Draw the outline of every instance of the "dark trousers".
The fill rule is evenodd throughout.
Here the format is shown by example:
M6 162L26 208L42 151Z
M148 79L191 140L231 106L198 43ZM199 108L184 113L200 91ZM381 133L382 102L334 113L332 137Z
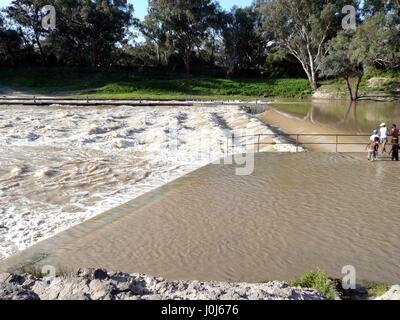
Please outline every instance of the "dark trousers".
M399 154L397 151L395 154L395 151L392 155L392 161L399 161Z

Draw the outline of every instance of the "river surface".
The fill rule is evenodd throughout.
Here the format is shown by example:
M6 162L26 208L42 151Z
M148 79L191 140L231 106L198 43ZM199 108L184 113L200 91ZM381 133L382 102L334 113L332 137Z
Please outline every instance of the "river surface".
M264 123L235 106L224 105L220 106L174 107L169 106L151 107L88 107L58 106L40 107L18 106L0 106L0 260L5 258L59 232L128 201L224 156L227 151L227 142L232 135L255 134L268 134L273 132ZM264 146L264 151L294 151L291 146ZM236 146L234 150L246 152L247 148ZM280 141L275 136L270 141Z
M351 137L338 137L339 144L338 149L339 152L358 152L365 151L365 147L373 130L379 128L380 123L385 122L390 128L393 123L400 125L400 102L382 102L362 101L355 103L339 100L306 100L303 101L299 100L282 100L273 102L266 112L259 115L260 119L278 128L287 133L294 134L290 137L295 140L297 134L326 134L330 135L343 134L355 135ZM300 142L307 143L322 143L319 145L305 145L306 148L315 151L321 151L336 152L336 136L300 136ZM358 143L361 145L352 145L352 143ZM356 137L360 135L364 137Z
M342 267L350 265L356 269L357 279L395 284L400 282L400 214L398 202L399 177L392 173L398 169L398 164L390 162L368 163L362 155L356 154L301 153L291 154L261 153L255 156L255 172L248 176L235 176L236 165L209 165L123 206L112 210L38 245L14 260L8 261L9 266L20 265L24 261L38 261L42 264L58 266L67 270L101 266L111 270L119 270L131 273L143 273L177 279L260 282L270 280L290 280L318 267L328 272L330 276L341 278Z
M195 170L227 154L226 144L232 134L239 135L243 129L256 134L272 134L268 124L290 133L368 134L383 121L389 123L400 121L400 107L398 103L381 103L363 102L353 105L342 102L281 101L273 104L260 114L252 117L236 107L190 108L142 108L120 107L91 108L51 107L42 108L22 107L0 107L0 259L14 255L0 264L8 265L28 259L73 268L102 266L112 270L147 273L175 279L219 280L256 282L275 279L289 280L318 266L333 276L340 277L343 265L354 265L359 279L397 284L400 280L400 220L398 164L390 161L367 162L364 154L327 154L323 153L285 154L257 154L254 172L248 176L236 176L234 165L211 165ZM260 151L296 151L292 146L263 146ZM331 151L327 145L313 146L309 150ZM340 151L359 151L352 145L344 145ZM328 138L313 138L308 141L328 143ZM361 144L368 143L368 137L357 137ZM279 143L283 140L275 135L273 142ZM234 150L246 152L238 144ZM18 255L20 251L33 245L30 249ZM56 234L55 238L38 242Z

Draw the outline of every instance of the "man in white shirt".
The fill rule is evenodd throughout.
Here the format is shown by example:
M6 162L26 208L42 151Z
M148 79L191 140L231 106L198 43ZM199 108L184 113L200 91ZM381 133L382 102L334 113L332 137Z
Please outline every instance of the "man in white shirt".
M388 135L389 131L385 123L382 123L380 127L379 134L380 139L380 143L383 144L383 148L382 153L383 155L386 151L386 146L388 142Z

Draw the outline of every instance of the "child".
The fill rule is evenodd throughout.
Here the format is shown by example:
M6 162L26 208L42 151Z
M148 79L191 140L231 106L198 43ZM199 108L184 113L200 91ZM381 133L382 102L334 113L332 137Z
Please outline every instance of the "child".
M399 149L400 151L399 139L395 137L392 148L390 152L390 153L392 156L392 161L399 161Z
M367 145L368 151L368 159L369 161L373 161L377 160L377 157L379 149L379 143L380 139L378 136L373 139L373 140L371 139L369 144Z

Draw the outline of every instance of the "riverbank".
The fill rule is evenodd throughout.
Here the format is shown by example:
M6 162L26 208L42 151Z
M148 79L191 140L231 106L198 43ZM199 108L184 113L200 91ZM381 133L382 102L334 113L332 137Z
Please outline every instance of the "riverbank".
M396 75L377 74L375 75L371 75L365 76L360 84L360 89L359 93L361 102L366 100L379 102L392 101L400 101L400 77L397 73ZM328 80L322 81L320 86L317 91L313 93L312 97L321 100L349 100L349 93L347 83L342 79L337 79L333 80Z
M178 73L146 75L136 71L130 71L126 69L95 70L88 68L46 67L8 68L0 67L0 95L6 96L24 96L28 95L60 97L89 97L93 99L158 99L169 100L173 99L188 100L198 99L219 100L233 100L237 99L248 100L270 98L308 98L312 96L318 99L337 100L348 100L348 94L347 85L343 79L321 80L319 88L313 95L305 78L275 78L251 77L227 79L221 76L187 76ZM387 101L400 100L400 78L398 74L380 74L376 72L364 77L360 87L360 93L363 100Z
M10 95L14 92L19 95L29 94L34 95L68 96L87 97L101 99L189 99L233 100L237 99L252 100L267 97L302 97L310 94L308 83L307 79L295 78L272 79L250 78L244 78L228 79L221 77L194 76L189 78L181 75L161 76L148 76L135 72L130 72L125 70L105 71L98 71L90 69L66 68L37 68L17 69L4 68L0 69L0 95Z
M288 283L278 281L255 284L188 281L168 281L162 278L151 277L146 275L106 272L108 271L100 269L79 270L76 274L41 279L31 275L0 274L0 300L227 300L326 300L323 296L314 289L305 289L298 287L290 287Z

